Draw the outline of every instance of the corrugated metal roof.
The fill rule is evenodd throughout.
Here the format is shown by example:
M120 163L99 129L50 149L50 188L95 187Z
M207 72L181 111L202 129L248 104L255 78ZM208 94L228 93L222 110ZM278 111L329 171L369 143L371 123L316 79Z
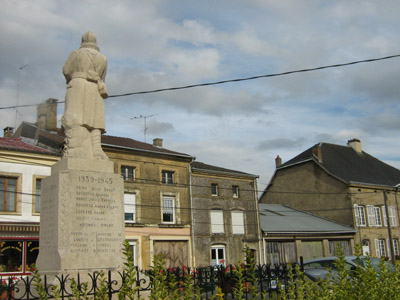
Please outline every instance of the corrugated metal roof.
M345 226L309 213L298 210L279 204L263 204L259 203L260 215L260 221L263 232L270 233L289 233L287 232L296 233L335 233L339 232L344 233L346 232L351 233L357 232L353 228Z

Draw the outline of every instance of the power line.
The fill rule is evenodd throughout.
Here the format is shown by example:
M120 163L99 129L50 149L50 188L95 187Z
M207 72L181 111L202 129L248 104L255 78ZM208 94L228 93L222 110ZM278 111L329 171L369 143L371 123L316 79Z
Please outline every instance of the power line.
M111 95L107 98L113 98L134 95L156 93L161 92L178 90L217 85L228 83L238 82L245 81L253 80L263 78L283 76L298 73L302 73L321 70L331 68L335 68L348 66L362 63L366 63L390 59L400 57L400 54L393 55L384 57L368 59L355 61L344 63L323 66L311 68L302 69L270 74L260 75L242 78L231 79L219 81L188 85L184 86L164 88L159 89L149 90L134 92L119 94ZM15 109L21 107L27 107L41 105L39 104L28 104L26 105L17 105L4 107L0 107L0 110L5 109ZM66 101L57 101L57 103L63 103Z
M198 84L189 85L177 87L166 88L151 90L136 92L127 93L114 95L110 95L109 98L118 97L128 96L133 95L155 93L160 92L177 90L208 86L217 85L228 83L246 81L264 78L281 76L299 73L315 71L324 69L341 67L363 63L371 62L390 59L400 57L400 53L396 55L394 55L378 58L368 59L338 64L316 67L284 72L253 76L251 77L232 79L225 80Z

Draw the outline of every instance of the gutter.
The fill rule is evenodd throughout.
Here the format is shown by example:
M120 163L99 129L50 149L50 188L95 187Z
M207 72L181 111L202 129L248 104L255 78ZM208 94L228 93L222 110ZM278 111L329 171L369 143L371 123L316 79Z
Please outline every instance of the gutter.
M206 169L204 169L193 167L193 170L197 170L206 172L211 173L216 173L230 175L234 174L235 175L242 176L246 177L259 178L259 177L260 176L246 173L231 172L225 171L221 171Z

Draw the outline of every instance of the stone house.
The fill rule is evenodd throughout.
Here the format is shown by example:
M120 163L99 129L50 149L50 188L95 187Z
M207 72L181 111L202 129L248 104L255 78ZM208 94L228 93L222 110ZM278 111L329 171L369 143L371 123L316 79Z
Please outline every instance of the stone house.
M399 256L399 241L400 237L398 199L398 185L400 181L400 171L363 151L359 139L349 140L347 146L324 143L317 144L283 164L278 156L276 160L276 169L268 185L260 198L260 203L275 204L282 204L318 215L322 217L356 229L355 243L361 245L364 253L368 253L377 257L390 257L392 249L394 255Z
M244 260L244 247L248 246L253 252L257 262L260 262L259 231L256 175L222 168L194 161L191 165L191 190L193 247L196 266L205 266L223 264L233 264Z
M335 256L337 248L340 244L345 255L350 255L354 249L354 236L357 230L323 218L319 216L280 204L264 204L259 204L260 214L260 223L263 239L263 255L267 264L291 263L299 262L301 256L305 260L325 256Z

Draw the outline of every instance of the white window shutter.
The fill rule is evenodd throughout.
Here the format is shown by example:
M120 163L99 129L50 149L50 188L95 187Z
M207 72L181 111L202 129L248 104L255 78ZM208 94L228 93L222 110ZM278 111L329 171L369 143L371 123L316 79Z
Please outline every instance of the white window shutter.
M386 226L388 226L387 222L386 207L387 206L382 206L382 213L384 226L388 227Z
M244 219L243 212L241 211L233 211L231 212L232 224L232 233L235 234L244 234Z
M223 211L219 211L215 210L217 211L212 211L210 212L211 222L211 232L215 234L216 233L224 233L224 228Z
M392 227L397 227L397 224L396 211L395 207L391 206L389 208L389 215L390 223Z
M388 239L386 240L387 244L386 242L387 246L387 255L390 259L391 255L391 251L390 240Z
M374 207L371 205L367 205L367 210L368 220L369 226L375 226L376 224L375 220Z
M380 258L380 249L379 240L377 239L375 239L375 243L376 257Z
M359 211L358 206L357 204L354 204L354 210L356 222L356 226L360 226L360 215Z

